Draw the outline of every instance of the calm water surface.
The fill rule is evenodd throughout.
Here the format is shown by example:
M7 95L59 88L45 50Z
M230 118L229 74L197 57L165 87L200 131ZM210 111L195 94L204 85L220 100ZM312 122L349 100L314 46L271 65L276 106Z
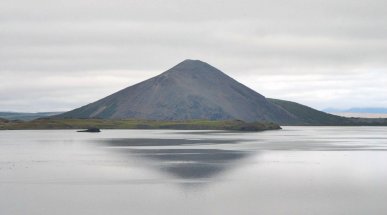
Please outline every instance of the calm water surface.
M142 130L105 130L101 133L78 133L73 130L27 131L0 131L0 215L59 215L80 214L84 215L115 214L166 214L171 215L194 214L218 214L227 215L236 214L311 215L362 214L383 215L387 213L387 127L285 127L280 131L270 131L258 133L239 133L206 131Z

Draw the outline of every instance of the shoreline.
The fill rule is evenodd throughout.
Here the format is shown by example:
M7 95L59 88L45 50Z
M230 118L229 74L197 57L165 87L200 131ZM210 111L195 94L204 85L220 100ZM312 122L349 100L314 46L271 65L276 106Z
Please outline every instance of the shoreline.
M219 130L242 131L251 131L253 132L271 130L280 130L281 128L278 124L267 122L246 122L238 120L196 120L174 121L143 120L131 119L122 120L122 119L113 120L109 119L57 119L45 118L29 121L14 121L0 122L0 130L39 130L62 129L85 129L89 128L110 129L164 129L187 130Z

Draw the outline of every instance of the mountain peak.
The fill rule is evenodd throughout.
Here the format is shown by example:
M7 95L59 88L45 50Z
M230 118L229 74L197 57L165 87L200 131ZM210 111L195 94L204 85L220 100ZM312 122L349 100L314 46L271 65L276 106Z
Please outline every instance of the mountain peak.
M198 60L186 59L175 66L171 69L186 69L201 68L205 68L212 67L212 66L205 62Z
M216 68L205 62L198 60L186 59L165 72L164 74L179 74L194 75L205 76L209 74L214 74L221 75L219 74L225 75L225 74Z
M189 59L185 59L185 60L179 63L178 66L179 64L194 65L205 64L209 65L207 63L200 60Z

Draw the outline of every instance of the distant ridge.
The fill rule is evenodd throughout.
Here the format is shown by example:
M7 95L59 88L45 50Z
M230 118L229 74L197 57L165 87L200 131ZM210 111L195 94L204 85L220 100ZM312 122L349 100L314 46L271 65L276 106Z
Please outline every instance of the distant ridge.
M56 115L63 113L64 112L39 112L35 113L19 112L0 112L0 118L6 119L9 120L20 120L27 121L37 119L37 118L48 117Z
M333 113L362 113L379 114L387 114L387 108L358 108L342 109L328 108L323 110L324 112Z
M348 117L367 118L387 118L387 108L378 108L372 107L374 108L359 108L341 109L329 108L322 110L325 112L336 115L341 116Z

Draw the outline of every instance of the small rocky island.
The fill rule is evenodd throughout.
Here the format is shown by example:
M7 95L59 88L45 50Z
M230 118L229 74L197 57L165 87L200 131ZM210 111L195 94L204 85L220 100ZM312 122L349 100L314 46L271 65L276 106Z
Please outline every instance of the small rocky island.
M101 132L99 128L97 128L93 127L95 128L90 128L83 130L76 131L79 132L85 132L96 133Z

